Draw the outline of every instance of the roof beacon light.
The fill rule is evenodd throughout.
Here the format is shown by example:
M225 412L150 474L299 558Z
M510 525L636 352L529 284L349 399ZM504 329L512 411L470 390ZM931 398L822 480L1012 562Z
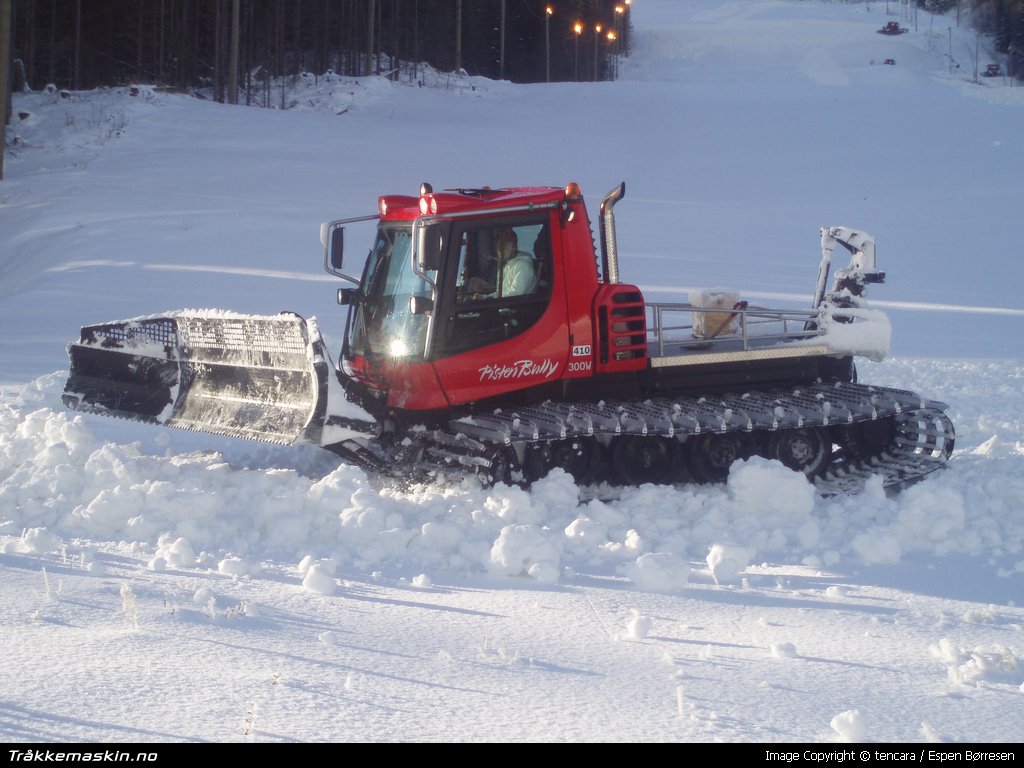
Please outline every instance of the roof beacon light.
M437 214L437 204L436 200L433 196L428 194L420 197L419 208L422 215L433 214Z
M419 208L422 215L432 214L436 214L437 210L437 205L436 201L433 197L433 189L431 184L424 182L420 184L420 197Z
M578 200L582 198L582 192L579 184L575 182L569 182L565 188L565 195L568 200Z
M436 201L433 197L433 189L431 184L424 182L420 184L420 195L419 208L422 215L432 214L436 214L437 210L437 205Z

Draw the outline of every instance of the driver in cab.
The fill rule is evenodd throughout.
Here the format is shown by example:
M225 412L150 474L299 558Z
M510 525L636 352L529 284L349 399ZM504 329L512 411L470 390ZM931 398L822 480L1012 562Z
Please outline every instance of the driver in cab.
M532 255L518 249L518 239L514 229L501 229L497 235L497 284L492 284L479 277L471 277L466 286L471 299L500 298L523 295L535 292L537 276Z

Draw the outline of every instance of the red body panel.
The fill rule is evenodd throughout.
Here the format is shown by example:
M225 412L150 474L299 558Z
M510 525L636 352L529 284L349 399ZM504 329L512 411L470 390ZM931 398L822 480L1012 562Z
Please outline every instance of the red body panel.
M434 365L424 362L412 363L406 361L395 365L391 370L385 369L383 373L388 387L388 407L406 410L433 410L447 407L452 404L446 397L444 389L439 380Z
M428 362L412 363L406 360L389 370L355 372L365 383L375 379L388 393L388 408L410 411L438 409L491 398L565 379L590 378L600 372L634 371L646 366L646 348L635 341L646 336L643 328L637 331L632 314L639 296L639 316L644 319L643 298L634 286L610 286L601 282L591 226L583 198L557 186L509 189L430 192L420 197L382 196L379 201L382 220L411 220L423 215L466 217L504 215L506 211L549 208L551 291L549 304L537 321L514 337ZM620 315L625 307L631 314L626 333ZM603 331L598 328L602 311L607 318ZM606 349L603 362L599 353L602 343Z
M593 376L597 341L593 311L593 301L600 285L590 223L584 203L581 199L572 206L572 220L566 223L557 246L557 269L564 278L563 284L566 319L569 335L567 340L569 357L565 373L565 378L588 378Z
M646 309L642 293L637 286L617 283L602 285L595 295L593 309L597 331L596 370L601 373L613 373L640 370L647 366Z
M490 345L438 361L434 364L440 384L454 406L556 381L565 374L568 342L564 305L554 300L548 310L537 323L525 332L505 342Z

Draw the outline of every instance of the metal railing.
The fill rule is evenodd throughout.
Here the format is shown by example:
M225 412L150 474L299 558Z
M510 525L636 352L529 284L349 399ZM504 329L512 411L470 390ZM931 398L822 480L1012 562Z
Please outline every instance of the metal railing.
M813 338L825 334L819 323L820 314L818 309L772 309L746 306L733 309L700 307L685 303L652 303L647 305L648 315L648 343L656 345L658 356L665 356L666 345L682 351L707 349L710 344L729 342L731 346L746 351L755 346L767 346L773 343ZM679 318L679 314L685 314L685 321Z

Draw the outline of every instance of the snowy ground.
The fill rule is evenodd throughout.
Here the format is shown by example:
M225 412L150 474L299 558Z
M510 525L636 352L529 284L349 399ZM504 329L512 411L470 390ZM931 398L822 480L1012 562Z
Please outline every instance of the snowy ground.
M0 203L0 646L11 671L0 685L0 731L8 742L382 741L1019 743L1024 740L1024 377L1017 212L1024 204L1023 91L1007 80L973 78L975 34L944 17L888 15L883 4L638 0L634 8L634 54L621 62L619 82L520 86L474 78L439 78L424 89L374 79L308 78L297 85L288 111L230 107L146 88L69 94L16 94ZM289 309L316 316L335 350L343 318L319 255L319 222L372 211L379 193L413 193L422 180L440 187L580 182L594 218L599 197L625 178L629 192L616 209L622 275L654 299L677 299L695 287L729 285L747 297L805 304L814 288L819 226L849 225L874 233L887 282L870 290L871 305L888 311L895 331L890 359L859 364L861 380L915 390L949 404L958 444L948 469L891 499L874 486L859 496L821 499L801 476L759 459L737 466L723 487L580 488L558 471L528 490L463 482L403 488L379 481L319 450L281 448L76 415L60 407L68 343L84 324L198 306L267 314ZM911 30L895 39L874 31L896 17Z

